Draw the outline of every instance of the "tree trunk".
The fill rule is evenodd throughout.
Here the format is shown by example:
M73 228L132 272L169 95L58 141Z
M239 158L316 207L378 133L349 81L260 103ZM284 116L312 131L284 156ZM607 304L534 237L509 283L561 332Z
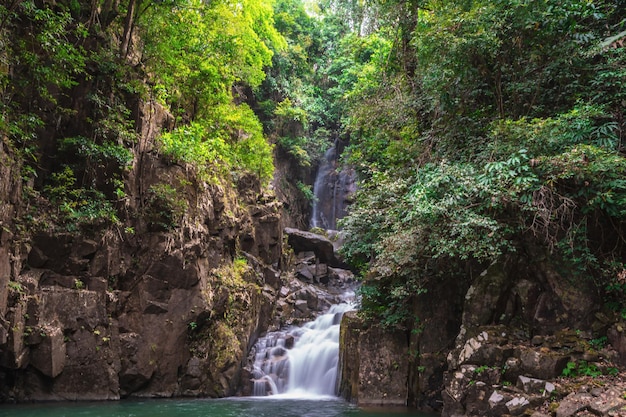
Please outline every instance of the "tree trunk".
M124 31L121 42L120 47L120 56L124 59L128 56L131 43L132 33L135 17L136 9L140 0L129 0L127 12L124 22Z

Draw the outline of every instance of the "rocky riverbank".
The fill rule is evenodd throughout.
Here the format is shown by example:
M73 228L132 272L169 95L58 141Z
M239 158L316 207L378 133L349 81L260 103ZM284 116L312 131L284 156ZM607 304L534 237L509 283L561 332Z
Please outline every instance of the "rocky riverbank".
M531 263L517 263L520 259L492 265L473 281L459 297L459 288L437 286L415 306L421 325L419 329L385 328L351 314L345 315L342 324L341 353L342 378L340 392L342 396L361 405L411 404L421 409L437 412L446 417L527 415L568 417L597 415L602 416L626 415L626 392L624 338L625 324L618 313L605 308L592 308L593 295L561 278L547 258Z

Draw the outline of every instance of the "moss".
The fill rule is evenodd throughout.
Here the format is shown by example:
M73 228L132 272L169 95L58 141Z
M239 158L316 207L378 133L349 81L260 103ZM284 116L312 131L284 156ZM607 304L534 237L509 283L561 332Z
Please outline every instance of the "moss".
M212 333L212 353L213 355L215 368L221 371L225 370L232 364L238 362L242 352L241 345L233 328L222 322L218 322L215 327Z

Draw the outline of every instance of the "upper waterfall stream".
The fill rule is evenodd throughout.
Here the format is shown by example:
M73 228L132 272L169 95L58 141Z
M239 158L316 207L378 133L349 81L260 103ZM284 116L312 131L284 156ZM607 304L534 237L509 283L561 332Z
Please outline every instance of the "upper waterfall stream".
M327 313L321 315L311 322L307 323L300 327L293 327L285 331L271 332L257 342L253 374L255 378L253 396L276 395L299 398L303 398L315 396L332 396L336 395L337 370L339 350L339 333L342 314L354 308L352 303L342 303L331 306Z
M346 209L348 205L349 196L356 190L356 176L354 169L341 163L340 156L341 149L334 145L327 150L319 166L313 188L314 197L311 218L311 227L333 230L337 229L337 220L343 218L346 214Z

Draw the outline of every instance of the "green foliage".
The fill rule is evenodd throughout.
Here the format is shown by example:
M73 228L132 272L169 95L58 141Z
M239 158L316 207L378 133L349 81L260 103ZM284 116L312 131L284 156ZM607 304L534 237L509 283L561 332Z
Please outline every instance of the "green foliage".
M172 109L182 123L174 131L164 133L161 137L162 152L173 160L193 165L202 177L214 180L230 172L247 171L256 175L266 185L273 174L272 150L263 137L262 127L249 107L244 104L234 105L231 89L235 83L244 83L253 86L260 84L264 77L263 67L269 64L272 56L271 46L279 50L284 47L284 40L273 27L272 10L269 4L262 0L249 0L238 4L220 1L207 3L196 0L184 0L173 5L165 4L152 6L140 20L148 66L155 73L156 81L153 92L161 101Z
M285 43L273 26L272 10L270 4L263 0L247 0L238 4L226 1L204 2L197 0L185 0L178 2L152 5L140 19L141 34L145 42L146 62L155 75L160 96L172 108L181 110L192 117L204 117L214 104L227 104L231 98L231 88L235 83L240 82L253 86L259 85L264 77L263 67L271 62L272 53L270 46L280 49Z
M24 294L25 292L23 285L21 283L14 281L9 281L8 283L8 287L10 291L19 294Z
M582 360L578 361L572 361L568 362L566 366L562 372L562 376L567 377L571 377L586 376L595 378L603 375L602 370L598 368L595 364L591 364L585 361Z
M65 226L68 230L73 231L79 228L87 228L99 227L111 224L117 224L119 221L116 210L106 198L103 193L92 188L86 188L76 187L76 178L73 171L69 166L65 166L62 171L52 174L51 184L45 187L44 191L52 203L54 203L58 209L57 213L59 222Z
M272 149L263 136L262 127L248 106L221 105L216 107L208 114L206 119L201 119L180 127L170 132L163 133L160 137L161 151L174 161L189 164L195 167L202 178L214 181L218 178L223 178L227 173L236 171L240 173L249 172L256 175L264 184L268 183L273 174Z
M174 161L190 164L197 167L201 175L208 174L206 171L210 169L223 173L231 158L229 147L219 135L211 138L208 133L208 127L203 123L197 122L193 122L188 125L180 127L170 132L163 133L160 137L161 152Z
M300 191L307 201L311 201L312 202L316 200L316 198L311 186L303 183L299 180L296 185L297 185L299 191Z
M188 207L188 203L180 194L178 190L169 184L165 183L159 183L150 186L144 215L149 225L153 230L164 231L172 230L179 227Z
M608 342L607 336L602 336L597 338L596 338L589 341L589 344L595 349L600 349L605 348Z
M527 244L542 244L566 265L573 279L588 280L621 310L619 277L626 248L624 239L625 209L623 140L625 107L622 92L625 65L622 45L613 43L625 23L617 5L611 2L503 1L452 2L439 0L422 2L394 1L374 9L382 15L378 32L365 36L347 36L339 43L347 47L334 66L343 66L344 127L350 136L350 158L363 178L349 217L342 223L349 239L344 248L347 259L358 268L364 281L363 307L384 323L393 315L409 320L412 305L433 279L460 280L471 271Z

